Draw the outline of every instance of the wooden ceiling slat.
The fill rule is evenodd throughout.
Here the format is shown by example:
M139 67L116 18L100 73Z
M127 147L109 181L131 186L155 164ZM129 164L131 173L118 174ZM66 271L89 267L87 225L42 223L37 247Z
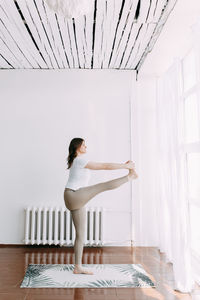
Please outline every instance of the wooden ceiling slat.
M159 19L159 23L165 23L169 16L171 12L174 8L178 0L168 0L168 1L166 0L165 4L164 9L160 15Z
M117 52L115 56L115 59L113 63L113 67L117 68L120 67L120 64L123 59L124 55L129 43L132 43L132 29L136 27L132 27L135 23L135 17L137 6L137 2L132 0L131 6L130 8L130 12L129 16L127 13L127 17L125 22L126 24L123 29L123 33L122 33L119 41L116 48Z
M157 20L156 18L155 12L156 10L158 0L151 0L150 8L148 12L148 16L147 14L145 22L150 23L154 23L158 22L158 18Z
M162 11L166 6L167 3L171 1L171 2L174 0L161 0L157 1L155 10L154 15L154 20L155 18L156 22L159 22L160 17L162 13Z
M1 33L3 32L0 32L0 51L2 55L6 60L7 61L15 68L17 69L21 68L21 61L20 63L16 57L15 58L15 53L12 52L9 48L4 40L2 38L5 36Z
M56 60L59 68L64 69L62 68L67 68L68 66L66 59L62 42L60 34L58 29L58 25L55 16L55 14L48 14L48 12L46 10L42 18L46 18L46 22L49 26L49 31L48 35L51 35L52 39L52 43L51 43ZM44 19L43 20L44 22Z
M55 18L53 17L52 16L53 13L48 13L49 9L48 7L46 12L46 8L43 4L45 3L41 1L43 0L36 0L38 1L33 0L38 14L43 25L43 27L45 31L47 34L52 53L54 58L56 62L57 67L55 68L62 68L64 67L62 59L60 55L59 49L60 47L60 39L57 38L56 30L57 28L57 24L55 24ZM54 33L55 31L55 35Z
M118 28L116 36L116 40L110 65L111 68L115 68L116 64L117 57L119 56L120 50L120 49L124 48L123 41L124 43L124 37L126 37L126 35L125 33L127 32L131 22L130 23L130 19L132 22L134 19L135 7L133 7L133 0L128 0L130 1L125 1L125 5L124 8ZM136 6L136 1L134 1L134 2Z
M104 19L104 15L105 1L96 1L95 4L96 8L95 21L95 28L92 29L95 30L95 36L93 48L93 68L98 69L102 68L101 67L102 43L103 35L102 28L102 24Z
M70 67L69 61L66 50L63 36L63 33L61 29L57 14L55 14L56 22L57 22L58 30L62 45L65 58L64 60L63 58L63 60L65 64L65 66L67 63L67 67ZM66 63L65 63L65 59L66 59Z
M34 19L34 21L37 26L38 31L41 38L42 43L44 44L44 48L45 48L49 57L50 62L52 66L52 68L58 68L58 64L56 58L54 54L53 49L52 43L51 36L49 36L48 31L47 31L39 12L38 8L35 2L35 0L20 0L20 2L24 2L27 7L28 8L32 19Z
M94 57L93 59L95 68L102 69L105 56L106 40L106 34L105 36L106 28L107 8L107 1L105 0L101 0L103 1L97 1L97 6L96 25L96 30L97 34L95 39L96 41L94 45Z
M84 16L83 21L83 40L82 38L83 44L84 58L85 64L85 68L89 68L88 59L88 45L86 37L86 16Z
M77 50L77 46L75 38L76 38L76 32L74 32L73 20L71 19L67 19L68 33L69 38L70 42L71 52L73 59L73 68L79 68L79 66L80 64L78 55Z
M67 57L66 59L69 63L69 68L73 68L74 63L73 60L72 51L69 38L68 29L68 25L66 20L61 16L57 15L58 22L61 30L63 42L64 44L64 49Z
M62 35L59 30L59 25L57 21L56 14L51 11L45 2L38 1L37 3L39 10L44 12L43 17L48 25L49 28L51 32L54 43L54 48L56 51L56 55L58 63L60 68L68 68L68 63L66 59L65 53L62 41Z
M91 13L86 16L85 21L86 19L86 24L84 28L84 30L85 42L87 46L86 51L87 51L86 62L86 68L91 68L92 56L93 55L92 50L92 37L93 27L94 9L94 0L91 0L93 4L92 11Z
M75 46L77 55L78 63L78 67L81 68L81 64L80 60L79 50L81 51L80 52L82 52L82 49L79 49L79 48L78 45L78 40L76 26L75 21L73 18L72 23L74 35Z
M143 23L138 37L134 46L134 47L131 48L129 55L125 64L124 67L129 69L131 68L131 64L133 60L134 60L138 61L141 57L142 54L146 47L146 45L144 45L143 41L146 37L146 36L150 37L152 35L148 32L148 28L149 24L147 23Z
M119 13L118 15L118 19L116 25L116 27L114 33L112 46L109 59L108 63L108 67L110 67L111 59L112 59L115 46L115 44L118 32L119 27L122 17L122 16L124 13L125 2L127 1L123 0L122 0Z
M78 26L79 26L79 33L81 41L82 47L82 53L84 64L84 68L90 68L88 58L88 46L86 36L86 17L84 14L83 18L80 18Z
M128 41L127 42L124 50L121 59L119 66L119 68L123 68L127 61L131 51L131 49L133 49L135 45L139 35L139 33L142 27L142 25L141 23L137 23L133 22L132 30L131 30Z
M140 50L138 54L134 56L135 55L131 54L129 61L127 64L127 67L130 69L135 68L138 63L140 60L143 54L148 46L149 40L150 40L153 33L155 29L156 25L156 23L146 23L147 27L147 29L140 47Z
M100 57L101 69L103 68L103 64L105 55L105 52L102 50L106 47L104 47L105 41L106 41L104 31L105 33L105 23L106 25L105 21L107 9L107 1L104 1L104 4L102 0L103 5L102 14L101 31L101 44Z
M81 29L79 29L81 41L82 43L83 58L84 62L84 68L87 68L88 67L87 63L88 49L86 37L86 16L82 16L84 17L80 19L79 25Z
M28 34L26 28L25 30L25 25L19 14L14 1L3 1L4 9L10 14L6 13L6 17L4 19L6 26L13 36L13 32L14 33L14 37L16 41L16 42L21 50L22 55L24 55L30 63L31 67L36 68L45 67L44 61L42 59L37 50L33 44L29 34Z
M117 68L121 68L121 65L124 59L127 49L128 48L134 44L136 38L137 32L140 26L137 22L136 24L133 17L133 20L132 18L129 18L130 21L132 19L131 24L128 21L128 25L130 26L127 26L121 43L121 47L119 49L119 53L116 57L115 62L115 67ZM135 13L133 9L132 12L135 16ZM136 7L135 8L136 10ZM132 14L131 15L132 17Z
M34 42L33 42L38 50L39 53L38 54L41 58L41 59L44 63L44 68L53 68L53 65L51 61L50 57L48 53L48 49L46 48L44 40L45 40L41 34L39 29L39 25L37 23L37 19L33 17L33 16L30 11L30 8L26 5L26 1L20 0L21 1L17 1L17 3L25 20L27 30L29 31L27 32L31 32L31 37ZM40 65L42 65L42 63L40 60Z
M10 53L13 53L13 55L16 60L17 64L21 65L22 68L31 68L31 66L29 62L24 55L22 51L19 47L13 36L13 35L7 28L2 17L1 16L0 25L0 31L4 41L10 51Z
M151 5L152 0L146 0L144 1L140 1L140 8L139 15L137 20L139 23L143 23L147 22L147 19Z
M71 36L69 22L68 23L69 20L66 21L68 22L64 21L66 22L68 35L70 48L72 57L73 64L73 68L75 68L75 59L73 51L73 47L72 44L73 38L71 38Z
M106 56L108 49L108 42L110 42L111 36L110 31L110 27L109 18L112 18L113 6L110 10L109 8L111 4L111 1L107 0L105 0L104 3L104 16L103 27L104 31L102 47L102 59L101 68L107 68L106 57Z
M128 47L130 46L130 42L129 44L126 50L126 51L123 62L121 63L121 67L124 68L126 68L132 54L133 56L137 54L139 45L140 45L140 37L141 39L145 31L145 24L143 23L138 23L139 27L137 34L135 37L134 43L133 43L132 47Z
M94 68L94 58L95 52L94 54L95 43L96 27L96 23L97 7L97 0L94 0L94 15L93 19L92 34L92 55L91 64L91 68Z
M108 68L109 60L111 55L113 44L114 39L116 30L117 23L119 18L120 8L121 10L123 0L118 0L110 1L108 0L107 3L107 11L105 21L106 26L104 27L105 29L105 34L106 42L104 50L104 55L103 68Z
M0 69L13 69L14 68L6 58L1 54L0 55Z
M86 55L88 54L85 54L86 50L87 50L86 47L84 33L84 29L85 23L84 16L80 16L79 18L74 19L74 30L76 35L76 39L77 55L79 59L80 68L85 68L86 64Z
M17 58L15 55L15 54L9 47L6 43L3 32L2 33L0 29L0 51L3 56L6 60L10 62L10 63L14 68L19 69L21 65L21 63Z
M2 13L2 20L10 34L11 34L13 39L17 45L20 50L22 58L24 55L25 61L26 59L29 64L29 68L40 68L40 65L37 60L38 53L34 51L34 47L29 38L24 32L25 31L24 23L20 17L16 8L14 1L3 1L3 5L4 7L3 9L4 13ZM9 14L6 13L9 11ZM39 60L41 63L40 59Z
M130 66L130 63L131 57L137 58L138 56L139 58L142 52L142 49L143 39L146 34L147 29L146 27L148 26L147 23L143 23L140 31L139 32L138 36L136 40L135 45L131 50L129 54L128 58L124 66L124 68L128 68L129 70Z

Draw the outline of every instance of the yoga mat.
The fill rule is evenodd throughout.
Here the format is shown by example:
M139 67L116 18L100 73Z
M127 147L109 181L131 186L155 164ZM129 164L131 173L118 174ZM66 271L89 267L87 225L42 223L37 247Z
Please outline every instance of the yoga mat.
M141 264L82 264L83 268L90 269L95 275L79 274L73 274L74 266L73 264L29 264L26 273L22 282L20 288L98 288L123 287L128 288L133 287L155 287L154 283L150 278L147 273L143 268Z

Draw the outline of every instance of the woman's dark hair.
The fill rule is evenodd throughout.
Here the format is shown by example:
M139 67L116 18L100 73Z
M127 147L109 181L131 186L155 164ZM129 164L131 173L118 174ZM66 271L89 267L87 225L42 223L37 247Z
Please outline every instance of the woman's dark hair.
M71 166L75 157L77 156L77 152L76 154L77 149L81 146L83 141L85 140L81 138L73 138L70 143L69 146L69 153L67 159L68 163L67 161L68 166L67 168L68 170Z

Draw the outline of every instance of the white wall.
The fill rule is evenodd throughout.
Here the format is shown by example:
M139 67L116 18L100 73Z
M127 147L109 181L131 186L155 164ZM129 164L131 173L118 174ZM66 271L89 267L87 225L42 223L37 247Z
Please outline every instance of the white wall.
M135 246L157 246L157 228L155 204L157 200L156 196L156 146L157 141L155 133L156 131L156 82L153 76L144 76L133 85L133 146L134 156L136 159L136 168L139 176L137 182L133 183L133 188L134 186L132 203L134 229L135 231L134 236Z
M0 195L1 199L0 210L0 244L21 244L24 237L24 208L30 205L64 206L63 195L64 187L68 177L68 170L66 171L66 159L70 140L74 137L82 137L86 140L86 144L92 160L108 162L124 162L130 159L130 116L129 105L132 83L135 77L135 71L101 70L8 70L0 71L0 125L1 137L0 160ZM100 205L117 212L106 212L105 239L110 242L114 241L113 245L124 244L124 241L130 240L131 226L130 219L131 197L131 185L128 183L115 190L102 193L91 200L90 205ZM101 171L92 171L93 175L90 185L125 175L128 170Z

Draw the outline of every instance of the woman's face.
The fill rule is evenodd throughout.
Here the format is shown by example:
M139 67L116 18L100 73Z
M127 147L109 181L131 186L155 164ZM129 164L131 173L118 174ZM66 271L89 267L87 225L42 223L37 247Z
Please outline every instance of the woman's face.
M81 153L86 153L86 150L87 146L85 145L85 141L83 141L79 149L77 150Z

